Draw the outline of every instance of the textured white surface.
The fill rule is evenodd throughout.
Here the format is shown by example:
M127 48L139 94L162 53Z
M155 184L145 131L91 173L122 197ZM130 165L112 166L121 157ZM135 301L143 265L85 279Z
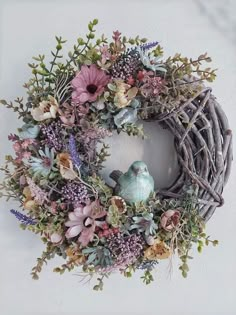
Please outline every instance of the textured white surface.
M115 275L108 280L102 293L93 292L89 285L82 286L77 277L67 273L62 277L50 272L54 266L60 263L59 259L49 264L44 270L39 281L32 281L29 275L30 270L43 247L38 237L18 229L15 219L7 211L13 207L17 208L17 204L1 202L0 221L0 315L75 314L189 314L209 314L236 315L235 293L236 289L236 250L235 241L236 203L235 199L236 175L234 167L229 183L224 192L226 204L218 210L208 225L208 233L221 241L219 247L206 249L202 255L195 254L188 280L183 280L177 269L177 265L173 262L173 273L170 278L168 262L161 267L156 275L157 282L147 287L142 284L138 275L128 280ZM212 1L194 0L113 1L109 0L89 1L48 1L0 0L0 98L12 99L23 94L22 85L27 79L29 75L26 65L30 60L32 55L49 52L54 45L54 34L69 38L68 49L75 39L85 33L87 21L97 16L100 21L97 31L107 33L117 29L129 35L140 34L152 40L160 40L166 51L166 56L177 51L190 56L196 56L206 51L213 57L215 67L219 68L217 81L213 84L214 91L229 117L233 131L236 131L235 125L236 109L234 95L236 84L236 60L235 56L236 40L235 1ZM153 124L148 132L156 138L145 144L139 141L131 142L125 138L112 140L112 151L114 160L108 162L106 172L119 166L124 170L133 159L142 158L148 162L151 171L155 176L157 186L163 186L173 179L176 170L176 166L171 137ZM13 113L1 108L0 121L0 130L1 138L0 145L1 163L5 153L12 152L6 136L17 128L18 123Z

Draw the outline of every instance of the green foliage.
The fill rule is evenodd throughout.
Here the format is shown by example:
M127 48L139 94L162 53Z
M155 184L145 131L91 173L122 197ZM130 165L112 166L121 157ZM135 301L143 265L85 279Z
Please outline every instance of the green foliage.
M109 145L108 145L104 143L103 142L100 152L96 152L96 162L95 160L94 164L98 170L102 170L100 169L104 168L104 163L110 155L109 150L108 152L109 148Z
M166 61L166 65L169 67L172 78L177 79L183 79L185 75L191 76L189 75L194 75L196 74L198 76L199 80L211 82L216 78L216 69L212 69L208 67L206 68L202 68L202 63L208 63L212 61L210 57L206 53L201 55L196 59L195 60L191 58L183 57L181 54L177 54L173 57L169 57Z
M129 278L131 278L135 270L134 266L128 266L123 272L124 277Z
M143 139L147 138L146 137L145 133L144 132L143 125L137 125L133 123L128 123L123 125L121 131L122 131L126 133L130 136L134 136L141 137Z
M160 45L156 45L158 46L152 51L152 53L154 56L155 57L159 57L163 56L164 52L162 47Z
M112 259L110 251L105 247L103 246L98 246L94 247L89 247L82 250L82 252L87 258L86 264L88 265L99 266L103 268L105 268L112 265L113 262Z
M42 268L44 264L47 264L47 261L53 258L54 257L57 250L57 248L51 244L49 243L48 243L45 252L44 250L40 258L37 259L37 263L35 267L32 268L32 272L31 273L32 277L34 280L38 280L39 278L38 274L42 271Z
M93 290L98 291L102 291L104 286L103 278L105 277L100 277L102 278L97 278L98 283L93 287Z
M146 270L144 273L144 274L141 278L146 285L147 285L154 281L154 280L153 276L149 270Z
M95 175L88 178L88 182L93 186L99 196L99 198L102 204L107 205L109 200L112 196L113 192L112 190L105 182L101 177L94 174Z

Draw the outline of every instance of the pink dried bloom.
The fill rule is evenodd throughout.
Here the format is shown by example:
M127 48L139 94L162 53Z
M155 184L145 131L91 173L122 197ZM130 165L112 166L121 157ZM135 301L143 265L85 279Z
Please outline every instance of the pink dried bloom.
M63 123L64 124L70 126L74 126L75 120L75 118L74 107L69 105L68 103L63 103L61 107L62 109L59 108L58 113L59 113L59 117Z
M87 205L78 207L74 211L69 213L69 220L64 224L69 228L66 233L66 238L72 238L80 235L78 239L82 246L87 246L89 242L93 240L95 230L96 226L102 226L105 222L105 220L97 220L102 218L106 216L106 211L102 208L98 200L95 200Z
M21 163L22 161L22 159L29 159L31 157L31 153L32 152L28 151L30 145L36 142L32 139L27 139L25 140L18 140L13 144L13 148L15 152L17 157L16 156L15 162L17 163Z
M161 91L163 87L164 83L164 80L160 77L153 76L153 72L149 71L151 72L148 72L144 73L144 76L142 80L144 84L141 86L140 90L143 96L146 97L154 97L158 95Z
M35 140L33 139L25 139L22 143L22 148L27 149L29 145L33 144L34 142L35 144Z
M62 242L63 238L62 235L56 232L52 233L49 237L49 239L53 244L58 245Z
M14 149L16 153L21 151L22 148L21 145L20 141L18 141L13 144L13 149Z
M26 179L25 175L21 175L19 180L20 186L25 186L26 184Z
M181 213L181 209L177 209L173 210L168 210L166 211L161 215L160 224L163 229L167 231L172 231L178 224L180 219Z
M74 90L72 94L72 101L77 104L83 104L86 102L93 102L104 92L104 87L108 84L110 77L102 70L97 68L97 67L94 63L90 66L83 65L81 68L81 71L77 73L76 77L72 81L72 86Z
M31 195L39 205L41 205L46 201L48 201L47 193L42 190L39 186L35 184L33 180L31 178L27 177L27 183L28 183Z
M22 158L27 159L29 159L31 156L31 152L28 152L26 151L22 153Z
M102 64L105 64L107 60L110 60L111 56L111 52L110 54L108 45L102 45L104 46L100 47L101 56L101 60Z
M120 40L121 36L121 33L117 30L118 31L113 31L113 36L112 37L115 42L118 42L116 41Z

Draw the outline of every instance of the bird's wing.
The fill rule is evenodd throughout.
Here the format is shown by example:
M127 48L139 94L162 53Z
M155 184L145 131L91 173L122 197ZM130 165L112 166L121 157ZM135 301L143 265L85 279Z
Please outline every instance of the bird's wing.
M117 183L119 183L119 181L121 177L123 174L122 172L118 170L115 170L111 172L109 176L109 177L115 181Z

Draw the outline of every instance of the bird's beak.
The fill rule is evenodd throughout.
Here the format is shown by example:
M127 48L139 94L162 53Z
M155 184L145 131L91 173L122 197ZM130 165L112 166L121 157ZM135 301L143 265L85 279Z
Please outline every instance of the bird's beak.
M135 176L137 176L142 173L142 170L140 169L135 169L134 174L135 172Z

